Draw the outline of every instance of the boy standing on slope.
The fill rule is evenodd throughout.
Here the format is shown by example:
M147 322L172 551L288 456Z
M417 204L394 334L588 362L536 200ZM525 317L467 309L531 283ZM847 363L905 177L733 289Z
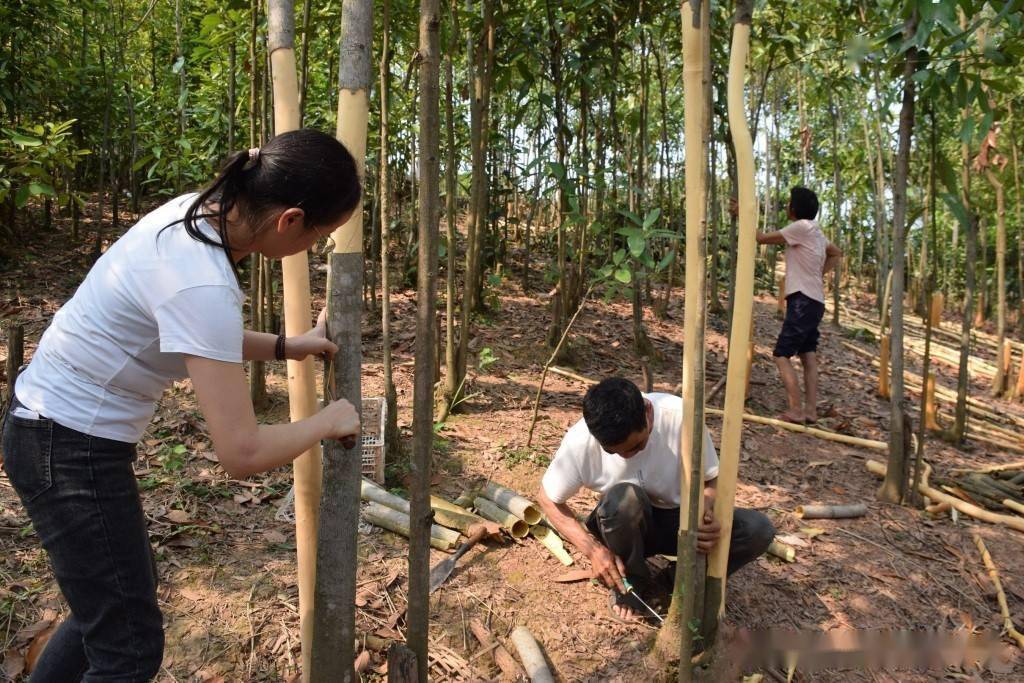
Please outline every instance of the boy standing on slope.
M818 375L816 352L819 335L819 326L825 310L823 279L825 274L834 267L842 256L842 251L828 240L815 220L820 204L815 193L807 188L793 187L787 212L791 223L781 230L756 234L758 244L785 245L786 272L784 294L787 302L785 319L773 353L787 395L788 409L779 416L781 420L802 424L817 421L817 397ZM804 371L805 397L802 405L796 372L790 358L798 354Z

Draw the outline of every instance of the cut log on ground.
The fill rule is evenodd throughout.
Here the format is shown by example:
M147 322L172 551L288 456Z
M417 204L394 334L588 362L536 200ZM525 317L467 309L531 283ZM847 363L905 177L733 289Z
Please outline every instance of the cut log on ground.
M856 518L865 516L867 512L867 506L861 502L854 504L826 505L814 505L798 506L795 511L796 516L806 519L833 519Z
M554 683L554 679L538 643L528 629L524 626L518 626L512 632L510 637L517 650L531 683Z
M773 539L767 551L769 554L783 560L788 563L791 563L795 562L796 556L796 552L794 548Z

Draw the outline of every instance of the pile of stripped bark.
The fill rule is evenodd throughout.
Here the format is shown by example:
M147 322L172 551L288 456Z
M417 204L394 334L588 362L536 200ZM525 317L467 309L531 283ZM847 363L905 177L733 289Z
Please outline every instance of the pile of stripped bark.
M936 478L933 484L938 484L942 489L964 500L997 512L1004 513L1009 512L1024 516L1024 462L1012 468L955 472L950 478Z

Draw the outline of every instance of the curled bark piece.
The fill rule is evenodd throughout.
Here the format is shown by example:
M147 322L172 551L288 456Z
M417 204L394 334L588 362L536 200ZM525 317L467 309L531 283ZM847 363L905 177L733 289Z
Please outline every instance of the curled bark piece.
M942 502L925 506L925 510L930 514L937 515L942 513L947 512L953 508L949 503Z
M863 517L867 512L867 506L862 503L856 503L854 504L830 505L814 505L798 506L795 511L797 516L806 519L831 519L854 518Z
M794 548L777 541L773 540L770 545L767 551L770 554L789 563L795 562L796 556L796 552Z
M500 524L509 531L513 538L523 538L528 534L530 526L523 520L497 505L492 501L478 496L474 501L474 506L481 515L485 518Z
M529 500L512 490L493 482L488 482L481 495L502 507L532 526L541 521L541 511Z
M363 478L361 482L361 498L365 501L372 501L384 506L398 511L407 514L409 513L410 505L409 501L388 491L370 480Z
M403 513L375 502L369 502L362 515L373 524L409 538L409 516ZM451 550L458 540L459 533L436 525L431 525L431 546L446 551Z
M1024 635L1017 631L1011 618L1005 596L997 569L982 539L975 530L972 535L997 593L997 598L1003 620L1003 626L1008 636L1012 638L1020 649L1024 650Z
M522 625L513 630L510 637L518 652L531 683L554 683L554 679L538 643L528 629Z
M480 491L473 489L467 489L458 496L454 502L455 505L465 508L472 507L474 499L480 495Z
M564 565L569 566L573 564L573 559L569 553L565 550L561 537L554 531L544 526L537 525L530 528L530 534L534 536L539 541Z
M504 646L497 642L491 633L478 618L472 618L469 623L469 629L480 643L484 650L492 647L493 657L495 662L505 677L514 680L518 680L525 675L524 670Z

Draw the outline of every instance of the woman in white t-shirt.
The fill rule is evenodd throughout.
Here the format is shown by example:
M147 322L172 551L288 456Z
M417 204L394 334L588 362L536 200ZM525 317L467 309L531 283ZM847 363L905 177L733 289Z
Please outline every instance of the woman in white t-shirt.
M253 252L276 259L305 250L349 217L360 201L361 189L354 160L341 143L326 134L307 129L280 134L263 148L234 153L213 183L201 193L175 198L141 219L97 261L73 297L55 315L27 369L19 376L3 430L3 467L26 508L71 610L38 659L31 681L149 681L158 673L163 653L162 619L157 600L157 577L133 468L135 445L151 419L158 399L172 380L190 377L219 461L232 477L243 477L285 465L323 439L350 439L359 432L358 415L348 401L334 401L312 417L289 424L258 425L242 365L243 360L301 359L338 351L326 337L323 319L307 334L289 338L244 330L237 263Z

